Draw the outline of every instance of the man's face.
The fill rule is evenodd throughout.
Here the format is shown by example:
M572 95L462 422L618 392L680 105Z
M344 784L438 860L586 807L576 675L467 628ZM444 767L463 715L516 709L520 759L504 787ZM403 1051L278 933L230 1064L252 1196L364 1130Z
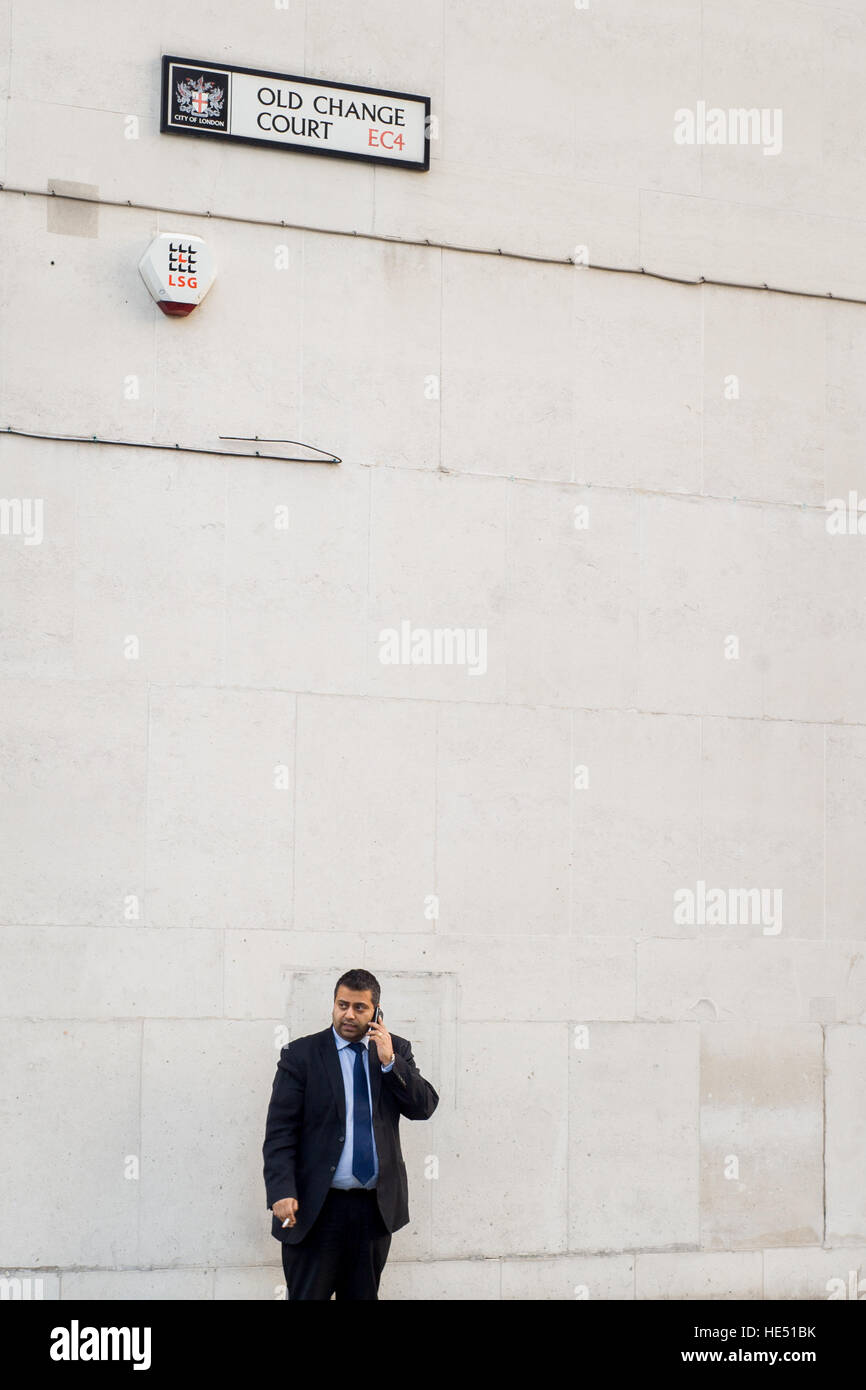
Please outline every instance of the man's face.
M373 1017L373 1006L371 990L357 991L340 986L334 1003L333 1016L333 1026L339 1035L351 1041L358 1040L364 1036Z

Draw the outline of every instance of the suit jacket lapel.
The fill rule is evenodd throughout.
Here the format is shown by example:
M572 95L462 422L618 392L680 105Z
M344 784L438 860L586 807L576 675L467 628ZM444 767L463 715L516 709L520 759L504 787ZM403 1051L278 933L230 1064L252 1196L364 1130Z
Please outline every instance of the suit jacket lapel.
M321 1043L321 1052L326 1071L331 1085L342 1125L346 1124L346 1113L344 1085L341 1065L332 1028L330 1026L320 1035Z
M379 1103L381 1087L381 1063L375 1045L371 1040L368 1046L368 1059L372 1109L374 1116L379 1108Z

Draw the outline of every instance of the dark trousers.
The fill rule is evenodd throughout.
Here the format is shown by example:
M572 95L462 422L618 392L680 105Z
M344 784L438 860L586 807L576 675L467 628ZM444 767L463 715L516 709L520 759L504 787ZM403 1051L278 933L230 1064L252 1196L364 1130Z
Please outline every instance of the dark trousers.
M391 1240L378 1208L375 1190L330 1188L318 1216L306 1236L296 1244L282 1243L282 1257L287 1289L287 1300L329 1300L334 1293L336 1300L378 1300L379 1281L388 1256Z

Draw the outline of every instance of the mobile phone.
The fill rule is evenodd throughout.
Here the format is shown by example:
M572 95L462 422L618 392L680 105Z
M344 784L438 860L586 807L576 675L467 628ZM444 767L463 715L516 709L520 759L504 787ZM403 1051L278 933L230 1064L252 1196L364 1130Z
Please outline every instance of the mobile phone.
M380 1022L382 1017L382 1013L381 1009L377 1006L374 1010L373 1017L371 1023L376 1023Z

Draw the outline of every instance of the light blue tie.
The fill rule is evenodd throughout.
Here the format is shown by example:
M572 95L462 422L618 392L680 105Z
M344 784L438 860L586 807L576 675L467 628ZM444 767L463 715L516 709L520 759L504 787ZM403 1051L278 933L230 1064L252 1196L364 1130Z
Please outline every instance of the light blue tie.
M355 1054L354 1067L353 1116L353 1152L352 1173L364 1187L374 1175L373 1140L368 1089L362 1053L363 1045L356 1041L349 1044Z

